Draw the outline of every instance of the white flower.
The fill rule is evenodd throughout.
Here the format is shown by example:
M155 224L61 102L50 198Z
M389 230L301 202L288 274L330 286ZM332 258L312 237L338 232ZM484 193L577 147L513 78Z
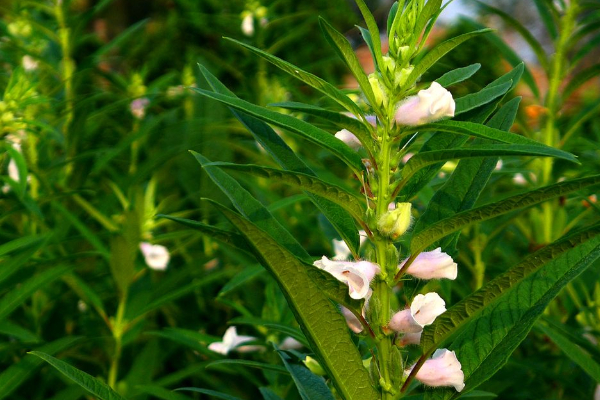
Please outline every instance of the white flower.
M252 13L248 12L244 13L243 14L243 15L241 27L242 32L247 36L253 36L254 32L254 17Z
M348 326L353 332L358 334L359 333L363 331L363 327L359 319L348 309L346 307L340 306L340 309L342 314L346 320L346 322Z
M362 143L358 139L353 133L346 129L342 129L335 134L336 138L342 141L351 148L356 151L362 147ZM368 123L375 127L377 120L376 116L366 116L365 118ZM350 113L349 116L356 119L356 116Z
M29 71L27 72L33 71L37 69L39 64L37 60L36 60L32 57L28 55L26 55L22 57L22 65L25 71Z
M170 255L166 247L159 245L153 245L147 242L141 242L140 245L140 249L145 259L145 261L149 268L162 271L166 269L170 259Z
M324 255L321 260L314 261L314 265L319 268L324 270L334 276L335 278L349 286L349 293L351 298L358 299L368 298L370 294L370 283L376 274L380 272L379 266L373 263L367 261L351 262L330 260Z
M351 256L351 252L344 240L333 239L334 260L342 260L340 261L347 260ZM359 230L359 249L363 245L367 238L365 230Z
M297 350L303 348L304 346L302 343L292 337L288 336L283 340L279 346L280 351L281 350Z
M241 344L256 340L255 337L241 335L237 335L237 331L235 326L231 326L231 327L227 329L223 337L222 342L214 342L209 344L208 348L212 351L219 353L223 355L227 355L231 351L245 352L256 351L262 349L262 346L246 345L248 346L240 346Z
M437 349L430 360L426 360L414 377L426 385L434 387L447 386L453 386L458 392L462 391L465 386L464 381L464 374L461 369L461 365L456 356L455 352L444 349ZM410 373L414 366L404 372Z
M409 97L400 103L395 113L394 118L397 124L408 126L417 126L437 121L445 117L453 117L455 110L455 103L451 93L436 82L433 82L428 89L419 91L417 95Z
M394 314L388 325L389 328L397 332L412 333L418 333L422 331L425 326L432 324L436 317L440 315L446 311L444 300L436 292L432 292L424 295L418 294L413 300L409 309L402 310Z
M453 280L457 278L457 265L449 255L441 251L441 247L432 251L420 253L405 272L419 279L438 279L445 278ZM400 264L399 267L401 269L406 261L406 260Z

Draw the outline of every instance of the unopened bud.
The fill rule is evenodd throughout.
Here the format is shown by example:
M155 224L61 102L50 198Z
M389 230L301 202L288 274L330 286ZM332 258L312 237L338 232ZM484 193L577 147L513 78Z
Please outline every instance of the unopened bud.
M408 78L414 69L412 65L395 72L394 79L395 86L402 87L406 84Z
M387 105L387 96L383 88L379 79L376 74L372 73L368 77L374 96L375 103L379 106L383 106Z
M412 218L411 213L411 203L397 203L396 209L389 211L382 216L378 222L377 228L382 235L387 236L395 240L406 232L410 226Z
M313 373L320 376L325 376L326 374L325 370L322 367L317 360L309 356L306 356L305 360L303 362L308 369Z

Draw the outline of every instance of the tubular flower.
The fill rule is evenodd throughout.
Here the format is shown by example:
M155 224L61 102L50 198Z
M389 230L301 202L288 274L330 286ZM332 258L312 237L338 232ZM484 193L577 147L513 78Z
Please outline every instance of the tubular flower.
M436 292L432 292L424 295L420 294L414 298L409 309L402 310L393 315L388 325L389 328L397 332L410 333L420 333L426 325L430 325L434 321L436 317L440 315L446 311L444 300Z
M208 349L223 355L227 355L230 351L234 350L240 352L245 352L256 351L262 349L262 346L252 346L254 345L239 346L244 343L256 340L255 337L241 335L237 335L237 331L235 326L231 326L231 327L227 329L223 337L222 342L214 342L208 345Z
M409 97L401 102L395 113L394 118L397 124L407 126L417 126L437 121L445 117L453 117L455 112L455 103L451 93L436 82L433 82L428 89L419 91L417 95Z
M163 271L166 269L170 259L170 255L166 247L159 245L153 245L147 242L141 242L140 245L140 249L144 257L145 261L149 268L156 270Z
M456 279L457 275L457 265L449 255L441 251L441 247L432 251L420 253L405 272L419 279L439 279L444 278L452 280ZM405 265L406 260L399 265L400 270Z
M426 385L434 387L447 386L453 386L459 392L463 390L465 386L464 381L464 374L461 368L461 364L458 360L454 351L450 351L446 349L437 349L434 353L431 359L427 360L417 372L415 378ZM414 366L404 372L410 374Z
M379 266L367 261L351 262L330 260L324 255L321 260L314 261L314 265L319 268L324 270L334 276L335 278L349 286L349 293L351 298L358 299L368 298L370 295L370 283L376 274L380 272Z

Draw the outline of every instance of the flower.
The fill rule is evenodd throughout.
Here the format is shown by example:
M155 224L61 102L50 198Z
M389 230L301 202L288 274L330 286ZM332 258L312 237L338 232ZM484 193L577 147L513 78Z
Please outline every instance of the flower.
M351 252L344 240L333 239L334 256L333 260L346 260L351 256ZM365 230L359 230L359 249L363 245L367 238Z
M279 348L281 350L298 350L304 347L304 345L300 342L292 337L288 336L280 343Z
M256 351L262 349L262 346L254 346L250 345L244 346L240 346L241 344L256 340L256 338L251 336L237 335L237 331L235 326L231 326L231 327L227 329L223 337L222 342L214 342L209 344L208 348L212 351L219 353L223 355L227 355L231 351L245 352Z
M390 237L395 240L396 239L407 231L412 221L411 208L411 203L397 203L394 209L389 211L382 215L378 222L377 227L379 231L382 235Z
M353 332L358 334L359 333L363 331L363 327L359 319L348 309L346 307L340 306L340 309L342 314L346 320L346 322L348 326Z
M314 262L315 266L326 271L342 282L348 285L350 297L354 299L365 299L369 297L371 292L369 286L376 273L380 272L379 265L366 261L353 262L330 260L323 255L322 259Z
M465 386L464 381L464 374L461 368L461 364L458 360L454 351L450 351L446 349L437 349L434 353L431 359L427 360L416 373L415 378L425 384L433 387L448 386L453 386L458 392L462 391ZM404 372L408 374L413 370L414 366Z
M170 259L170 255L166 247L159 245L153 245L147 242L141 242L140 245L140 249L144 257L145 261L149 268L156 270L163 271L166 269Z
M415 344L413 345L417 345L421 343L420 342L422 331L415 333L405 333L396 343L401 346L405 346Z
M36 60L32 57L28 55L26 55L22 57L22 66L24 70L28 72L33 71L37 69L39 65L38 61Z
M362 143L359 140L353 133L346 129L342 129L335 134L336 138L342 141L351 148L356 151L362 147ZM365 118L368 123L375 127L377 119L376 116L366 116ZM349 116L356 119L355 115L350 114Z
M144 118L146 113L146 109L150 102L149 99L144 97L145 98L139 98L132 101L130 105L130 110L132 114L135 118L140 119L140 120Z
M247 36L253 36L254 32L254 17L252 13L250 12L245 12L243 13L242 14L242 20L241 29L243 33Z
M394 118L397 124L409 126L417 126L437 121L445 117L453 117L455 110L455 103L451 93L436 82L433 82L428 89L419 91L417 95L409 97L400 103L395 113Z
M457 265L449 255L441 251L441 247L432 251L420 253L405 272L419 279L439 279L444 278L454 280L457 276ZM405 265L406 260L399 265L400 270Z
M434 321L436 317L440 315L446 311L444 300L436 292L432 292L424 295L418 294L413 300L409 309L402 310L393 315L388 325L389 328L397 332L412 333L420 333L426 325L430 325Z

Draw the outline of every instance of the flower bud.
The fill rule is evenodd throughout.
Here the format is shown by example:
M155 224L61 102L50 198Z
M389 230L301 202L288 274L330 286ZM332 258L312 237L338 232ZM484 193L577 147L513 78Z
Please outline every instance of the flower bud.
M399 87L403 87L405 85L408 78L414 69L415 68L411 65L407 67L395 72L394 77L394 81L395 85Z
M440 315L446 311L444 300L436 293L432 292L424 295L418 294L412 301L410 308L397 312L391 319L388 325L389 328L397 332L410 333L420 333L426 325L430 325L434 321L436 317Z
M458 393L463 390L465 386L464 381L464 374L461 368L461 364L458 360L454 351L450 351L446 349L437 349L430 360L426 360L414 377L426 385L434 387L449 386L453 386ZM409 375L414 366L404 372Z
M420 279L439 279L444 278L454 280L457 276L457 265L449 255L441 251L441 247L432 251L420 253L410 265L406 271L406 273ZM399 265L399 269L402 269L406 260Z
M394 240L405 233L410 226L412 220L411 211L411 203L398 203L395 209L387 212L379 219L377 226L378 230L382 235L390 237Z
M305 360L303 362L308 369L313 373L320 376L325 376L326 374L325 370L322 367L317 360L309 356L306 356Z
M417 126L437 121L445 117L453 117L455 110L455 103L451 93L436 82L433 82L429 89L419 91L417 95L409 97L400 103L395 113L394 118L397 124L408 126Z
M384 89L378 77L374 72L368 76L369 83L370 83L375 99L376 105L383 106L387 105L388 99Z

